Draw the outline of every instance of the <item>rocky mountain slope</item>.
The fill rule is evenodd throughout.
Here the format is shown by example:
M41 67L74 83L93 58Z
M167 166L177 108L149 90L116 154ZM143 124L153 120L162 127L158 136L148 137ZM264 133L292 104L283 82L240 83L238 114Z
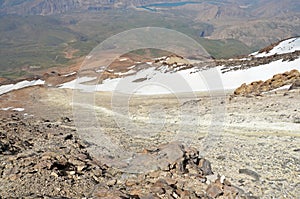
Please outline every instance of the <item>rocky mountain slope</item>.
M288 37L298 36L299 28L299 13L300 3L297 1L288 0L290 1L266 1L232 1L224 3L224 5L206 4L188 8L196 12L196 10L202 10L202 12L198 12L195 17L196 20L203 21L213 25L214 29L213 33L207 36L207 38L216 39L216 38L220 39L231 38L239 40L250 46L254 46L260 48L273 42L281 40Z
M35 15L39 15L58 14L63 13L76 9L80 7L80 2L76 0L66 0L62 1L56 0L52 1L46 0L28 1L25 0L21 1L2 1L1 4L1 13L4 14L15 14L24 15L28 14Z
M195 98L182 97L183 103L178 103L178 98L174 97L157 96L140 98L139 106L132 104L129 113L138 118L148 114L148 109L159 103L170 118L164 122L166 129L162 129L157 140L147 139L143 142L133 139L121 138L124 146L140 145L139 154L158 158L164 164L164 158L179 159L171 162L170 167L163 170L155 170L141 174L131 174L106 165L97 156L93 156L90 149L93 145L85 140L76 126L72 111L72 91L37 86L24 88L19 90L1 95L1 107L5 108L10 106L24 108L23 110L0 110L1 115L0 136L0 157L2 164L0 168L0 195L4 197L53 198L82 198L129 197L142 198L148 196L163 198L167 196L182 198L187 194L192 198L203 197L207 194L212 197L223 198L227 194L246 196L245 198L265 198L280 197L296 198L299 194L299 137L298 133L299 125L299 90L287 91L280 91L276 94L270 93L262 96L229 98L217 100L217 104L226 104L226 120L224 124L225 130L219 129L222 136L213 142L209 142L210 150L205 156L205 160L198 154L198 150L174 143L170 145L158 144L170 139L176 131L176 127L178 118L177 111L188 110L185 116L201 115L201 124L197 125L195 119L189 122L191 130L187 125L184 129L190 133L183 133L184 137L190 136L197 148L202 154L201 145L206 129L205 125L211 123L212 105L212 97L199 95ZM112 122L105 104L112 104L109 96L104 93L95 94L98 118L108 134L113 137L119 136L120 127ZM203 175L202 171L209 172L208 159L211 163L211 170L214 175ZM145 167L153 166L152 162L145 162ZM143 147L148 141L151 147Z
M111 66L91 68L84 70L77 68L58 68L36 78L14 82L0 86L0 174L0 196L6 198L146 198L272 198L296 198L299 194L299 150L300 143L299 134L300 110L299 89L291 90L284 89L259 95L252 95L231 97L233 90L218 92L214 90L196 92L205 72L213 70L222 78L225 88L236 88L244 83L260 80L273 83L269 78L278 73L299 69L298 38L293 38L273 45L261 51L239 59L221 60L204 64L175 55L140 61L130 56L117 58ZM118 88L129 88L134 84L137 89L129 95L103 91L114 91ZM297 71L275 76L276 82L278 78L299 76ZM165 80L172 80L169 88L174 88L171 93L162 84L168 85ZM176 93L185 88L195 93ZM109 147L118 145L123 150L115 151ZM182 80L190 84L190 87L181 87ZM214 82L218 80L215 76L206 76ZM112 83L117 80L121 84L115 88ZM107 136L111 141L103 143ZM125 152L131 151L130 159Z
M13 78L32 76L32 71L53 67L62 67L72 64L87 55L93 48L106 39L125 30L148 26L170 28L186 34L200 43L215 58L226 58L238 55L244 55L259 49L269 44L286 38L298 36L300 30L299 15L299 2L291 0L283 1L239 1L235 0L217 1L202 0L198 1L159 1L153 0L149 1L137 0L125 1L121 0L107 1L93 0L67 0L63 1L55 0L0 0L0 57L1 61L0 66L0 76Z
M194 1L191 4L190 1L176 0L161 1L153 0L149 1L139 0L133 0L127 1L119 0L107 1L91 0L86 1L80 0L67 0L63 1L55 0L34 0L28 1L24 0L18 1L2 0L0 3L0 15L12 14L25 15L52 15L73 12L86 12L87 16L89 11L96 12L113 9L122 10L130 9L148 12L151 10L161 14L177 17L183 17L195 22L204 23L210 28L198 30L199 36L214 39L236 39L252 47L257 48L288 37L297 36L300 30L299 21L299 17L300 2L292 0L278 1L273 0L253 1L246 0L242 1L235 0L217 1ZM184 4L177 6L178 2L187 2ZM146 9L140 8L144 5Z
M85 75L78 74L81 78L59 85L62 88L81 89L87 92L94 91L115 91L123 93L130 93L134 92L142 94L174 93L216 90L230 90L235 89L244 83L248 84L254 81L264 81L279 73L285 73L276 77L285 77L292 70L300 70L299 38L293 38L288 40L283 41L261 51L243 58L224 60L215 60L210 59L200 62L192 61L176 55L163 57L141 63L127 58L122 58L110 66L90 69L81 69L86 70ZM295 82L298 76L296 76L286 81L282 79L284 83L262 89L262 91L268 91ZM166 86L166 88L155 85L160 84ZM100 76L102 80L95 81ZM142 90L143 85L149 85ZM214 81L209 80L214 77Z
M171 146L174 151L182 151L181 156L177 162L170 162L171 166L165 169L139 175L130 175L106 166L90 156L86 149L85 143L81 141L74 132L74 127L70 118L63 118L59 121L35 121L31 119L27 119L18 114L13 114L5 119L1 117L0 136L0 157L1 163L0 170L1 188L0 193L1 197L22 197L39 198L52 197L75 198L89 197L98 198L115 198L174 197L181 198L189 196L191 198L202 198L206 197L221 198L225 196L235 196L243 198L248 198L246 193L234 186L224 177L215 178L216 181L211 181L205 176L212 175L211 165L208 160L199 158L197 150L181 146L175 144ZM156 150L163 151L166 146L162 146ZM12 125L19 128L15 131L13 131ZM179 186L186 184L185 188Z
M269 91L288 84L292 84L296 81L298 77L294 71L300 71L300 47L299 38L292 38L277 43L242 58L223 60L216 60L210 59L200 62L196 60L191 60L175 55L171 55L154 59L147 59L143 61L129 56L121 57L108 66L95 67L89 68L72 68L69 72L67 69L49 72L26 81L21 81L14 84L7 84L0 87L0 95L17 89L34 85L46 85L52 87L83 90L87 92L100 91L116 91L124 93L131 93L134 91L141 94L159 94L216 90L233 90L244 84L267 85L269 86L260 89L261 92ZM265 81L271 78L275 75L282 82L278 84L272 80ZM171 89L160 88L154 85L158 83L164 85ZM93 65L91 59L87 59L85 65ZM216 79L215 83L208 80L211 75ZM144 86L142 85L149 85L144 90L135 90ZM173 86L178 84L178 81L182 82L180 86ZM281 78L288 77L286 81ZM289 78L291 73L294 78ZM275 83L274 85L267 83L269 82ZM92 57L97 55L89 55Z
M54 0L9 0L1 0L0 2L1 14L17 14L22 15L26 14L41 15L47 15L63 13L75 10L98 10L118 8L123 9L131 7L150 6L148 7L155 6L159 7L160 3L164 8L168 2L171 5L167 6L172 8L172 3L175 3L176 7L178 2L185 2L181 5L189 5L190 1L176 0L170 0L166 1L152 0L148 1L142 0L132 0L128 1L120 0L84 0L66 0L62 1ZM197 8L198 2L200 6L205 6L208 11L206 13L206 19L210 19L228 17L270 17L277 17L291 15L287 12L299 12L299 4L295 1L290 0L282 2L278 1L269 1L265 0L261 1L250 1L246 0L242 1L232 0L227 0L225 1L193 1ZM199 13L203 15L205 13Z
M0 3L0 9L2 14L6 14L33 15L48 15L65 13L71 11L77 11L79 10L84 11L93 10L93 11L118 8L119 9L123 9L127 8L131 6L135 6L135 7L151 3L157 3L162 1L153 0L149 1L139 0L132 0L128 1L118 0L65 0L62 1L58 0L30 0L32 1L24 0L19 1L13 0L2 0Z

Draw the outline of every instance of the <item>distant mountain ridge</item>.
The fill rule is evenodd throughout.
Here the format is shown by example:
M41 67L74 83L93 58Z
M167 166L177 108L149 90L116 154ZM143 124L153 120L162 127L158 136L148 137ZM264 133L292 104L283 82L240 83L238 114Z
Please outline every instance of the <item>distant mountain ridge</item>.
M3 14L33 15L48 15L65 13L71 11L77 10L84 11L92 10L113 9L113 8L122 9L127 8L133 6L138 6L145 5L151 3L157 3L162 1L152 0L131 0L127 1L121 0L0 0L0 13Z
M172 17L184 17L196 23L207 23L211 28L207 31L203 31L198 34L202 37L206 37L212 39L236 39L243 42L247 45L258 49L265 45L290 37L298 36L300 31L300 1L290 0L281 1L275 0L196 0L192 1L184 0L94 0L0 0L0 16L9 14L26 15L47 15L66 14L72 12L78 12L85 13L94 12L106 10L133 10L162 13ZM182 6L157 6L152 9L153 5L162 4L180 4L180 1Z
M244 0L241 1L237 0L214 0L216 1L202 0L189 1L179 0L108 0L0 0L0 12L2 15L7 14L30 15L46 15L66 13L67 12L76 10L85 11L92 10L111 9L115 8L117 9L134 8L147 5L164 3L185 2L189 3L194 2L201 4L204 4L207 10L204 13L208 14L213 12L215 17L219 17L225 15L229 16L252 17L277 17L283 15L289 15L300 10L300 2L292 0L279 1L275 0L263 0L259 1L255 0L254 1ZM207 4L215 5L211 7L207 6ZM217 10L215 11L215 6L217 6Z
M3 0L1 3L1 13L2 15L7 14L28 15L44 15L53 14L64 13L71 10L78 8L80 5L79 1L75 0L66 0L62 1L58 0L19 0L7 1Z
M226 58L250 53L270 44L288 38L299 36L300 28L300 1L292 0L279 1L275 0L158 0L26 0L0 0L0 48L1 67L0 75L6 76L7 69L12 71L16 68L23 68L22 74L28 72L27 68L34 67L46 68L54 66L60 67L68 64L76 58L84 56L98 44L114 34L131 29L141 27L160 27L172 29L188 35L198 41L214 58ZM15 76L15 73L9 72L9 76ZM71 53L73 56L65 56Z

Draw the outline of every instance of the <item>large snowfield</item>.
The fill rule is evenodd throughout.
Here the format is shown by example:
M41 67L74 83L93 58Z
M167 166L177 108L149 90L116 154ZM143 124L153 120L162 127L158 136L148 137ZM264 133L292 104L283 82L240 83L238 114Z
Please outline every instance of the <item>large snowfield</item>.
M235 70L224 73L221 72L225 66L220 66L211 69L200 71L193 68L176 72L166 72L157 70L153 67L139 71L136 74L123 77L124 78L107 79L102 82L102 84L92 85L85 85L85 80L96 79L89 77L83 77L61 85L61 88L79 89L84 92L103 91L119 92L123 93L132 94L150 95L192 92L226 90L232 90L238 88L241 84L261 80L266 80L270 78L274 75L295 69L300 70L300 58L289 62L280 60L272 62L271 63L250 68L243 70Z
M221 73L228 67L224 66L220 66L206 70L199 71L199 69L193 68L178 71L168 72L163 68L169 66L164 66L157 69L153 66L151 67L152 63L147 63L150 67L139 71L134 71L135 65L129 70L131 71L122 78L106 79L100 84L90 85L86 85L84 79L91 80L91 77L82 77L67 83L60 85L61 88L79 89L85 92L103 91L118 92L129 94L154 95L159 94L164 94L207 91L228 90L236 89L244 83L248 84L254 81L265 80L272 78L276 74L282 73L296 69L300 71L300 57L292 61L277 60L267 64L240 70L232 70L225 73ZM258 57L267 57L276 54L282 54L295 52L300 50L300 37L296 38L292 38L281 42L268 52L258 53L252 53L251 56ZM132 73L133 71L137 73Z

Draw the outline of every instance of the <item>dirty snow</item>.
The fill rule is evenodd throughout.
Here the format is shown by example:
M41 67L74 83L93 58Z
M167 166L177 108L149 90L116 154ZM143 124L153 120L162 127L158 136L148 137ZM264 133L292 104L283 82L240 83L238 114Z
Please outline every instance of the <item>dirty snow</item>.
M28 81L27 80L19 82L15 84L4 85L0 86L0 95L7 93L11 91L16 90L27 87L38 85L44 85L45 81L38 79L40 80L36 80Z

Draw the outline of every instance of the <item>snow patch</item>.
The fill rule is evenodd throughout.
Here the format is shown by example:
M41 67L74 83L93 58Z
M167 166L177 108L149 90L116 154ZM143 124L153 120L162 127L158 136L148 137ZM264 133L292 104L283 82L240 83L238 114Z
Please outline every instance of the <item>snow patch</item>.
M98 73L100 73L104 72L104 69L100 69L95 71Z
M120 72L114 73L117 75L121 76L130 75L136 73L136 71L134 70L130 70L126 72Z
M76 73L78 72L73 72L71 73L68 74L62 76L67 77L77 74Z
M100 66L98 70L96 70L97 73L101 73L105 71L106 67L107 66L101 66L101 68Z
M275 89L265 92L261 93L264 94L265 94L277 91L283 90L287 90L293 85L291 84L287 85L285 85L281 87Z
M280 60L275 61L268 64L262 65L244 70L240 70L227 72L221 75L222 77L223 85L225 90L229 90L238 88L241 84L245 83L248 84L255 81L262 80L266 80L273 77L276 74L282 73L296 69L300 71L300 58L290 62L284 62ZM220 71L223 67L218 67Z
M281 42L271 50L267 53L265 52L261 53L257 52L250 54L256 57L264 57L271 56L277 54L282 54L291 53L296 51L300 51L300 38L292 38Z
M164 72L155 70L155 68L151 68L140 71L134 75L121 78L104 80L102 84L98 85L96 91L114 91L128 93L132 93L149 95L156 94L166 94L183 92L200 91L225 90L232 90L238 88L241 84L246 83L248 84L254 81L270 79L273 75L296 69L300 70L300 58L290 62L283 62L280 60L267 64L243 70L239 70L222 73L223 65L216 68L200 71L192 68L190 69L178 71L174 73L164 73ZM210 78L222 81L223 86L210 80Z
M132 69L136 67L136 65L134 65L127 68L128 69Z
M13 108L14 107L8 107L6 108L1 108L0 110L5 111L7 111Z
M40 80L36 80L28 81L27 80L19 82L15 84L4 85L0 86L0 95L10 92L14 90L16 90L27 87L39 85L44 85L45 83L45 81L38 79Z
M91 92L95 91L95 86L91 85L82 84L84 83L95 80L98 78L96 77L81 77L79 78L78 78L69 82L67 82L58 86L60 88L73 89L77 89L82 90L87 92Z
M34 117L34 115L32 114L24 113L23 115L27 117Z
M26 109L23 108L16 108L12 109L13 111L22 112Z
M184 70L167 72L166 68L159 68L151 67L137 72L121 78L107 79L100 84L88 85L83 83L96 79L96 77L83 77L61 85L60 88L64 88L79 89L85 92L106 91L118 92L130 94L152 95L161 94L166 94L203 91L234 90L244 83L248 84L254 81L262 80L266 80L270 78L274 75L295 69L300 70L300 58L287 62L280 60L263 65L242 70L235 70L224 73L221 72L227 67L223 66L202 70L196 68L192 68Z
M22 108L16 108L12 107L8 107L6 108L0 108L0 110L5 111L11 110L19 112L22 112L26 109Z
M122 58L118 60L121 62L123 62L128 60L128 58Z

